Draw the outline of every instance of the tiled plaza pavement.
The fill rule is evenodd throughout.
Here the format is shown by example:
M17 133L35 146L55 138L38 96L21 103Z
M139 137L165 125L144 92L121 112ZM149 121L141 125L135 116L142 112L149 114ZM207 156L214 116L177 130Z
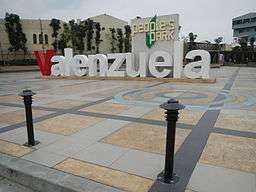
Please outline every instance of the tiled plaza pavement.
M81 177L84 185L75 186L82 191L130 191L134 192L155 191L164 191L167 187L156 181L157 176L163 169L164 163L166 126L163 111L158 106L172 97L177 99L187 107L180 112L180 117L177 124L175 156L175 171L181 179L174 187L174 191L201 192L256 192L256 68L245 68L223 67L219 69L211 69L211 76L217 78L217 82L213 84L169 83L139 81L61 80L42 80L37 72L0 74L0 145L0 165L7 156L19 157L23 163L32 162L39 166L48 167ZM27 140L25 124L24 107L21 99L17 96L20 91L27 88L37 93L33 98L33 114L36 139L41 143L31 148L22 146ZM58 182L63 183L65 178L61 178ZM68 183L76 182L73 180Z

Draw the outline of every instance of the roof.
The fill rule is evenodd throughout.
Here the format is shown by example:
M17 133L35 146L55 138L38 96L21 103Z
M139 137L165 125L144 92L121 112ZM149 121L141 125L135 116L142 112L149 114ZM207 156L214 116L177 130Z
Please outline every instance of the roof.
M89 18L93 20L94 19L102 17L108 17L114 20L117 20L121 22L128 23L127 21L123 20L113 16L106 14L99 14L101 15L97 15Z
M256 12L251 12L249 13L248 13L244 15L243 15L233 18L233 20L243 19L256 17Z

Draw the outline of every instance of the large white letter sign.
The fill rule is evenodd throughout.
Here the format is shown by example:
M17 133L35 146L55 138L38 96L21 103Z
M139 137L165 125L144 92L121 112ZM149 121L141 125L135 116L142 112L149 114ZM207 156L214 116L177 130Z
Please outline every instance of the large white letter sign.
M65 76L69 76L71 75L71 71L70 66L72 63L73 56L73 52L71 48L65 48L64 51L64 57L62 56L53 56L51 59L52 62L59 62L58 64L52 65L51 69L52 73L53 74Z
M147 60L148 56L146 52L143 52L139 53L139 71L140 77L146 77L148 74L148 69Z
M193 50L189 52L188 52L185 58L193 60L196 56L200 56L201 58L201 60L200 61L192 62L189 63L185 66L184 71L184 75L189 78L195 79L196 78L200 78L207 79L209 78L210 64L210 56L209 52L208 52L204 50ZM200 71L198 72L192 70L196 67L201 67Z
M119 53L113 53L111 54L107 54L108 59L115 59L111 66L110 67L108 72L107 73L108 76L113 76L124 77L125 75L125 71L119 71L119 69L125 60L126 59L125 54Z
M161 72L156 68L161 67L170 67L172 66L172 62L171 59L170 54L164 51L156 51L150 56L149 63L149 70L152 75L159 78L165 77L169 75L170 73L170 69L163 69ZM160 58L164 60L162 61L158 61Z
M183 69L183 52L184 42L182 41L174 41L174 57L173 74L173 78L181 78L181 74Z
M64 70L64 76L68 76L72 75L71 69L70 65L72 65L73 57L73 52L72 48L65 48L64 51L65 60L62 62Z
M125 54L126 56L126 72L127 76L132 77L136 77L140 74L139 73L135 68L134 61L134 55L131 53L127 53Z
M89 58L89 76L97 76L98 62L99 60L99 68L100 74L98 75L102 76L106 76L107 75L108 67L108 61L107 57L103 54L98 54L94 55L90 55L88 56Z
M88 72L88 60L87 56L83 55L78 55L74 56L73 60L72 64L73 62L72 68L74 75L79 76L83 76L87 74Z
M63 76L64 74L63 64L62 63L65 59L65 57L64 56L60 56L56 55L58 56L54 56L51 58L51 62L55 63L57 64L53 64L51 67L51 75L55 76L59 76L59 75Z
M162 51L154 51L151 55L146 52L139 52L139 59L132 53L119 53L107 54L107 56L103 54L89 55L88 57L84 55L77 55L73 57L73 51L69 48L65 48L64 53L66 54L63 56L54 56L51 58L51 62L58 63L51 66L51 74L55 76L73 76L82 76L86 75L91 76L106 76L125 77L123 76L135 77L139 76L142 77L146 77L150 75L159 78L163 78L169 76L171 71L171 67L173 66L173 78L181 78L182 74L183 66L183 42L175 41L174 44L174 56L170 55L168 52ZM210 55L207 51L201 50L194 50L189 52L188 52L185 58L193 60L196 56L200 56L201 60L188 63L184 69L184 73L185 77L194 79L197 78L209 79L210 63ZM124 70L119 68L125 63L127 68ZM109 66L108 60L113 58L113 63ZM134 62L136 58L137 62Z
M139 55L139 66L135 66L134 59L134 54L130 53L126 53L126 70L127 76L131 77L135 77L139 76L142 77L146 77L148 73L147 58L147 54L145 52L141 52Z

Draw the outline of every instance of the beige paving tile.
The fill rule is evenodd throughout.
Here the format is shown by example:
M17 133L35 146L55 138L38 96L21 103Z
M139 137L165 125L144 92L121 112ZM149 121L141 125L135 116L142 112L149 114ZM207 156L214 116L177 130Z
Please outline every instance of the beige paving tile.
M227 101L227 102L224 103L228 104L238 104L246 101L247 99L247 97L245 96L239 96L237 97L236 97Z
M223 135L221 134L216 134L212 133L209 138L206 146L200 159L200 162L217 166L223 166L223 167L235 169L243 171L252 172L256 173L256 141L255 139L240 137Z
M165 154L166 129L162 127L144 124L135 123L131 123L126 126L101 140L103 142L129 148L136 149L148 152L161 154ZM177 128L176 135L175 151L176 150L177 150L182 143L190 132L190 130L186 130Z
M219 115L217 120L215 124L215 127L219 127L221 128L237 130L242 131L256 132L256 115L251 115L247 113L242 113L242 110L240 114L235 113L234 111L233 115L231 109L229 114L225 112L226 113L221 112Z
M256 112L256 104L252 105L249 107L249 110L254 111Z
M118 114L130 108L126 105L119 104L106 102L104 103L99 104L89 107L87 107L83 109L81 109L81 111L94 112L98 113L111 114Z
M91 117L87 116L78 115L70 114L66 114L62 115L52 118L36 123L35 124L35 128L40 130L58 134L65 135L70 135L77 132L82 129L86 128L95 124L103 120L102 118Z
M111 168L104 167L77 160L72 159L68 159L63 162L55 166L56 169L73 174L79 176L89 179L108 185L127 191L132 192L147 192L153 183L153 181L152 180L141 177L123 172L111 169Z
M17 95L18 96L13 95L10 95L6 96L0 96L0 102L3 103L14 103L23 104L23 100L22 97L21 97Z
M179 116L178 123L183 123L195 125L199 121L202 116L204 112L200 111L182 110L179 111ZM165 119L165 110L159 108L159 109L152 110L152 111L144 115L142 118L157 120L167 121Z
M84 101L83 102L76 100L68 99L64 99L66 100L60 100L48 103L43 106L57 108L63 109L70 108L86 104L87 103L89 103Z
M194 106L209 105L212 101L214 99L207 98L203 98L205 99L179 99L180 103L182 103L184 105L196 105Z
M4 153L5 154L14 156L19 157L20 157L27 154L32 152L34 150L32 149L31 148L19 145L9 142L2 140L0 140L0 153Z
M0 96L0 102L3 103L11 103L20 104L24 104L23 99L21 96L15 95L10 95L6 96ZM42 96L36 95L33 96L33 101L40 101L44 99L45 99L47 98Z
M93 91L98 90L102 90L107 88L108 89L115 87L117 85L107 85L103 82L104 83L96 82L90 82L92 83L84 84L85 85L79 84L75 85L73 84L64 86L49 90L44 90L40 92L42 93L58 95L66 95L68 94L72 95L73 93L80 94L88 94L92 92Z
M23 110L12 111L14 112L9 112L1 114L0 119L0 123L12 124L19 123L25 121L26 121L25 113L25 109L21 109ZM33 118L38 117L39 117L50 114L51 112L52 114L52 112L41 110L34 110L32 111L33 117Z
M217 93L211 92L205 89L200 90L198 89L193 89L192 92L194 93L186 92L180 96L182 97L178 99L180 103L181 103L185 105L207 105L211 103L215 97L216 97ZM197 93L200 94L200 93L205 94L208 96L205 98L193 98Z

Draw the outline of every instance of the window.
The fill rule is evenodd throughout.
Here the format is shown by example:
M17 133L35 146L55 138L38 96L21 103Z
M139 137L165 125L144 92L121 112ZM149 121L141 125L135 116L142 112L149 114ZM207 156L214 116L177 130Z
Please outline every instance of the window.
M251 17L251 22L256 22L256 17L252 18Z
M48 44L48 35L46 34L44 35L45 39L45 44Z
M37 44L37 35L35 34L33 34L33 44Z
M244 18L243 23L250 23L250 19L245 19Z
M39 44L43 44L43 34L41 34L43 33L39 34Z
M242 20L235 20L232 22L233 24L234 25L242 24Z

